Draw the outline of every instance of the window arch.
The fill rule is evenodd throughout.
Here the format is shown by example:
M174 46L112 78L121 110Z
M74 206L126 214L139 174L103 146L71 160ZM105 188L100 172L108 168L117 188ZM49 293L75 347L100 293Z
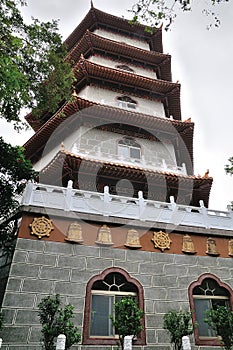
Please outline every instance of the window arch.
M119 141L118 142L118 155L124 158L131 160L140 160L141 158L141 148L140 144L136 142L133 138L127 137L125 137Z
M117 99L118 106L122 108L136 109L137 107L137 102L130 97L125 95L121 96L118 96Z
M120 64L122 65L117 65L116 68L129 72L134 73L134 70L130 67L128 65Z
M208 345L213 346L220 345L216 334L204 321L206 311L212 308L215 309L219 305L229 307L231 310L233 302L233 292L231 288L226 284L221 282L217 277L211 274L203 274L198 280L192 283L189 287L189 298L191 310L195 312L192 313L193 323L197 321L197 327L194 332L195 337L195 341L197 345Z
M130 295L138 301L138 305L140 309L144 310L144 302L143 289L140 283L135 279L129 276L129 274L124 270L120 268L108 268L99 275L92 277L89 281L86 288L86 294L84 318L83 337L83 344L104 345L116 345L118 338L109 316L113 313L114 302L125 296ZM144 329L140 334L136 340L134 345L141 345L145 344L145 321L143 316L142 320Z

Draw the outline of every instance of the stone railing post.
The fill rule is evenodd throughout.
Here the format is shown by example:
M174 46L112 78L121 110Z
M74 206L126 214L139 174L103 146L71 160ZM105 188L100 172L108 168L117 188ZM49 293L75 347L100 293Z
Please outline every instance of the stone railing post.
M70 211L71 208L72 198L73 181L71 180L69 180L67 186L65 198L65 206L64 210L66 211Z
M24 191L23 196L21 203L24 205L28 205L30 204L33 191L33 189L34 185L32 181L28 181L28 182Z
M123 349L126 350L132 350L132 340L133 336L125 336L124 339L124 344Z
M110 201L109 186L104 186L104 194L103 201L104 199L103 214L105 216L109 216L109 211L108 204Z
M173 212L176 208L176 204L175 201L174 196L170 196L170 205L169 206L172 210Z
M204 202L205 201L201 200L199 202L201 210L202 211L200 211L203 216L203 223L206 228L209 228L210 226L208 220L208 213L207 209L204 204Z
M63 334L61 334L57 337L56 350L65 350L66 340L66 336Z
M187 171L185 163L182 163L182 172L185 176L187 173Z
M138 191L139 207L139 217L142 221L143 219L143 215L145 204L144 198L143 195L143 191Z
M191 350L190 340L188 336L183 336L182 339L182 346L183 350Z

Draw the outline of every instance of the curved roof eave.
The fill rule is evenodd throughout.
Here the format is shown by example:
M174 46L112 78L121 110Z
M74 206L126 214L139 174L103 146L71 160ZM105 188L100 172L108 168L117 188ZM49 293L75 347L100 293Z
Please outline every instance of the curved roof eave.
M106 25L119 31L119 30L130 33L135 36L139 37L144 38L150 42L151 47L153 51L163 52L162 41L162 28L152 28L152 34L146 31L147 26L140 24L130 24L128 20L123 18L117 17L99 10L93 7L92 6L87 14L77 27L73 31L64 42L69 52L85 33L87 29L91 30L101 24Z

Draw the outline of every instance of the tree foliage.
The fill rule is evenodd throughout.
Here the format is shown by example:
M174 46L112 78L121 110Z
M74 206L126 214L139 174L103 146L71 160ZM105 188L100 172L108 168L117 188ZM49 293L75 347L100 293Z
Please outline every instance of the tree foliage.
M233 157L230 157L228 160L229 163L225 165L225 170L227 174L232 175L233 175Z
M129 10L133 15L132 23L137 23L141 21L148 24L148 28L151 27L156 27L160 26L163 22L165 25L165 30L168 30L179 12L190 12L192 9L196 0L137 0L130 10ZM207 27L208 29L212 27L219 27L220 23L220 20L215 10L215 6L225 2L229 2L231 0L203 0L198 2L202 4L202 13L211 18L211 20Z
M233 311L232 311L228 308L224 306L217 306L216 310L212 309L207 311L205 321L216 333L220 338L220 343L223 347L223 348L227 350L231 350L233 347Z
M138 335L143 328L141 321L143 315L143 311L138 307L137 302L133 298L129 297L124 297L116 302L114 306L114 315L111 316L112 322L119 336L122 348L123 350L124 337L131 335L135 337Z
M65 60L66 51L62 44L61 37L58 33L57 22L41 22L37 19L32 19L32 24L26 24L18 7L26 5L25 0L1 0L0 5L0 75L1 79L0 94L0 116L10 122L20 123L20 119L19 114L22 108L36 108L36 111L48 110L52 112L57 108L57 103L69 97L71 86L74 79L70 63Z
M164 315L163 324L163 328L167 330L170 334L170 340L171 344L174 344L174 349L177 350L181 350L182 348L182 338L183 336L187 336L193 333L193 326L191 322L191 313L188 311L181 311L172 310L170 311Z
M69 98L72 84L74 80L71 64L65 59L66 51L62 44L61 37L58 33L57 21L45 23L33 18L30 24L25 23L20 10L21 6L26 6L25 0L1 0L0 5L0 98L0 118L4 119L8 122L13 122L15 127L19 129L23 126L20 117L20 111L24 108L32 108L35 115L39 115L45 111L52 112L57 109L59 103L64 100ZM0 201L1 209L0 232L0 246L9 246L9 242L14 235L16 230L16 226L14 222L3 221L14 211L19 204L16 199L22 192L27 180L35 178L35 173L32 169L31 163L25 159L23 147L13 147L6 143L0 137Z
M9 144L5 143L0 136L0 182L1 204L1 216L6 217L9 215L11 210L15 209L18 205L17 199L21 194L25 187L27 181L36 177L36 172L32 169L31 162L25 159L24 152L23 148L19 146L14 147Z
M35 179L37 174L32 168L30 161L26 160L23 152L23 148L19 146L14 147L4 142L1 136L0 138L0 201L1 205L0 228L0 248L8 250L11 246L12 241L14 240L14 236L17 229L17 221L9 221L7 220L19 206L19 199L25 187L27 181L30 180Z
M55 350L56 346L56 340L59 334L66 334L66 345L65 350L69 349L74 344L80 342L81 336L77 328L71 320L74 316L74 306L69 304L63 307L62 309L62 305L60 297L57 293L55 296L50 296L46 297L40 302L38 306L39 310L38 314L39 314L40 323L42 324L42 338L43 346L45 350Z

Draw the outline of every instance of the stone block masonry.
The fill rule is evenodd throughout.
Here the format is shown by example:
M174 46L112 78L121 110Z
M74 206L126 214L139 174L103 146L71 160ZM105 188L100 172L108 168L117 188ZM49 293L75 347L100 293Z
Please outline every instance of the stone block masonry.
M60 294L65 303L72 303L75 307L75 323L82 333L86 286L87 282L94 276L111 267L119 267L127 271L131 277L135 278L142 284L144 291L144 305L146 313L146 330L147 346L132 347L138 350L170 350L169 336L163 328L163 314L172 309L189 308L188 291L188 285L195 280L204 272L216 274L222 281L233 287L233 268L231 260L213 257L180 256L173 254L168 254L157 252L147 252L101 247L91 247L75 244L50 242L41 240L33 240L20 238L17 242L16 249L14 254L2 307L5 318L5 326L2 332L3 343L2 350L41 350L40 339L40 325L37 313L37 306L43 297L56 293ZM111 346L86 346L79 344L71 349L84 350L111 349ZM193 346L192 338L192 350L205 349L204 347Z

